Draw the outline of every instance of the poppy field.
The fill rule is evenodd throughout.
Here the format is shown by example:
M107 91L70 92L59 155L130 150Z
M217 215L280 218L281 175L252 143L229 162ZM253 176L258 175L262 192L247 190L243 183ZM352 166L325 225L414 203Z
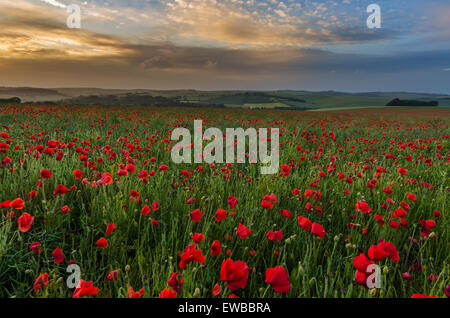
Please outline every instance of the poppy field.
M450 297L449 230L450 113L449 109L389 108L320 112L240 109L65 106L59 105L1 105L0 115L0 297L101 297L254 298L287 297L292 298L331 297L370 298ZM178 127L192 128L194 120L202 120L206 127L279 128L279 172L268 175L260 174L259 163L174 164L171 159L171 132Z

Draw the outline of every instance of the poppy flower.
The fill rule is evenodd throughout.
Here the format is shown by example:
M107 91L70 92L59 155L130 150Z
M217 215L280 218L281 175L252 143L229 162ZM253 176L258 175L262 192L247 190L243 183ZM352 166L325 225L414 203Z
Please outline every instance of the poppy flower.
M227 200L231 210L234 210L236 206L236 205L238 202L237 198L235 197L231 194L230 194L228 198L228 200Z
M266 278L265 282L270 284L276 293L288 293L290 290L290 285L288 273L286 271L283 266L277 266L274 268L268 268L266 271Z
M177 292L169 288L166 288L160 293L159 298L176 298L177 294Z
M395 209L394 212L394 217L397 218L402 218L407 216L408 215L406 211L405 210L400 208L401 209Z
M299 216L298 219L298 223L304 230L309 231L312 225L312 223L309 219L302 216Z
M372 210L368 204L364 201L360 201L356 203L355 208L357 211L361 211L364 214L372 212Z
M412 194L413 193L408 193L407 195L407 199L408 199L415 202L416 200L417 202L417 198L416 195Z
M96 243L96 245L103 249L105 249L108 245L108 241L104 238L103 237L99 239Z
M368 255L371 260L376 261L374 262L380 261L388 257L389 255L390 254L383 249L377 246L371 245L368 251Z
M399 260L399 254L394 244L388 241L381 241L377 246L377 247L382 249L383 250L387 253L389 258L394 262L398 262Z
M43 179L50 179L52 176L52 174L50 170L46 169L42 169L40 172L40 178Z
M408 272L404 272L403 274L402 272L402 276L405 280L409 281L412 281L413 279L413 275L412 275Z
M245 239L252 234L252 231L249 229L244 225L240 223L236 232L239 238L244 239Z
M202 211L201 213L200 209L196 209L190 212L190 216L193 221L193 222L198 223L202 217Z
M414 294L410 297L413 298L437 298L437 296L430 296L425 294L421 294L415 293L417 294Z
M41 245L41 243L39 242L34 242L30 244L30 249L33 253L37 254L42 252Z
M0 208L10 208L11 206L11 201L9 200L5 201L4 201L0 203Z
M194 261L198 263L203 264L205 259L205 257L203 254L201 249L196 249L196 244L192 244L188 245L185 250L180 256L181 260L179 263L179 267L183 269L186 269L187 265L192 262Z
M180 293L183 287L183 278L181 274L177 272L173 273L172 273L169 279L168 284L172 289L178 293Z
M83 172L79 169L77 169L73 171L73 176L74 174L75 179L77 179L77 180L82 178L83 176Z
M260 202L261 206L262 207L266 209L272 209L273 207L273 206L272 202L271 202L267 200L264 200Z
M279 231L268 231L266 235L269 241L276 241L280 242L282 240L283 236L283 234L281 230Z
M113 281L117 280L118 278L118 270L114 270L110 272L107 276L108 281L112 282Z
M222 209L218 209L216 212L215 218L217 222L223 221L227 216L227 211L226 211Z
M108 173L103 173L100 180L98 181L97 182L98 185L108 185L112 184L113 180L111 173L107 172Z
M105 234L105 236L112 235L112 233L117 226L116 224L108 224L107 227Z
M130 298L139 298L145 294L144 288L143 290L142 288L138 291L133 291L135 290L131 287L133 286L129 286L128 290L127 291L127 297Z
M311 233L314 234L320 238L322 238L324 237L326 233L324 227L321 225L317 223L313 223L311 229Z
M288 210L284 209L280 209L280 213L285 217L289 219L290 218L292 217L292 213Z
M220 280L227 282L227 287L234 291L241 288L245 288L247 283L248 275L248 268L246 263L239 260L234 262L230 257L222 262L220 274Z
M64 256L62 250L58 247L52 252L52 256L54 257L54 262L58 264L59 263L60 263L64 260Z
M193 241L198 244L199 243L203 241L204 237L205 236L201 233L194 233L192 236Z
M43 273L42 275L41 273L35 281L33 285L33 289L36 291L42 288L47 287L48 283L48 279L49 277L48 273Z
M215 240L212 244L210 249L211 251L211 255L214 257L216 257L221 254L222 248L220 242L217 240Z
M141 209L141 213L143 216L147 216L152 213L152 212L151 208L147 205L146 205Z
M56 196L57 195L62 195L66 194L67 190L67 188L63 185L59 184L54 191L54 195Z
M353 258L353 265L357 270L366 274L367 268L370 264L373 264L366 256L364 253L361 253L360 255Z
M152 208L154 212L158 211L159 209L159 205L157 201L155 200L152 204Z
M81 279L78 285L73 294L72 298L80 298L84 296L96 296L99 290L95 287L94 286L92 281L85 281Z
M68 214L70 212L70 208L66 205L62 207L61 208L61 212L64 214Z
M17 221L19 226L19 231L25 233L23 232L27 232L30 228L32 224L34 219L31 215L26 212L24 212L18 219Z
M9 207L14 209L19 210L23 209L25 205L24 206L24 201L20 198L18 198L14 200L9 202Z
M214 297L216 297L220 295L221 293L221 289L220 285L216 283L213 288L212 295Z

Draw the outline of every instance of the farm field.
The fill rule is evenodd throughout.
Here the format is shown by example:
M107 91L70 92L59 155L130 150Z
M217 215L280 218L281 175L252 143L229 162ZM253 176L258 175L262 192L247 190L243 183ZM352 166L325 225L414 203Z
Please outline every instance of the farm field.
M332 297L373 298L450 297L449 230L450 109L379 108L330 110L322 112L212 108L116 107L42 105L1 105L0 111L0 297L196 297L289 298ZM203 120L203 127L280 128L280 168L277 174L261 175L258 163L175 164L171 159L172 131L180 126L192 130L194 120ZM379 267L381 280L378 288L371 287L371 264ZM81 282L71 288L68 268L79 268Z

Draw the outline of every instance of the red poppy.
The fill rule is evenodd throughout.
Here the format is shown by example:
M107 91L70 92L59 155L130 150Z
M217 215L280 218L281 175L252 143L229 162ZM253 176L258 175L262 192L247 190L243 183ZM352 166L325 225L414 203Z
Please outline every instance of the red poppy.
M298 219L298 223L304 230L309 231L312 225L312 223L309 219L302 216L299 216Z
M19 231L22 232L27 232L30 228L32 224L34 219L31 215L26 212L24 212L18 219L17 221L19 226Z
M46 169L42 169L40 172L40 178L44 179L48 179L52 177L52 174L50 170Z
M143 216L147 216L152 213L152 212L151 208L147 205L146 205L141 209L141 213Z
M61 208L61 212L64 214L68 214L70 212L70 208L66 205L62 207Z
M382 249L387 253L389 258L394 262L398 262L399 260L399 254L394 244L388 241L384 241L382 240L377 246L377 247Z
M66 194L67 190L67 188L63 185L59 184L54 191L54 195L62 195Z
M245 239L252 234L252 231L242 224L240 223L236 232L239 238L244 239Z
M105 236L112 235L112 233L117 226L116 224L108 224L107 227L105 234Z
M277 266L274 268L268 268L266 271L266 278L265 282L271 284L271 285L275 292L280 293L288 293L290 290L290 285L288 273L286 271L282 266Z
M408 193L407 195L407 199L408 199L415 202L416 200L417 202L417 198L416 195L412 194L413 193Z
M181 274L177 272L173 273L172 273L169 279L168 284L172 289L178 293L180 293L183 287L183 278Z
M166 288L160 293L159 298L176 298L177 294L177 292L169 288Z
M96 245L103 249L105 249L108 245L108 241L104 238L103 237L99 239L96 243Z
M49 277L48 273L43 273L42 275L41 273L35 281L33 285L33 289L36 291L42 288L47 287L48 283L48 279Z
M81 279L78 285L73 294L72 298L80 298L84 296L96 296L99 290L95 287L94 286L92 281L85 281Z
M221 280L227 282L227 287L234 291L240 288L245 288L247 282L248 276L248 268L246 263L242 261L238 261L234 262L229 258L223 261L221 268L220 275Z
M186 248L183 254L180 255L181 260L179 264L179 268L186 269L187 265L191 262L194 261L198 263L203 264L205 259L205 257L203 254L201 249L196 249L196 244L191 244L186 247Z
M283 236L283 234L281 230L279 231L268 231L266 235L269 241L276 241L280 242L282 240Z
M82 178L83 176L83 174L81 170L77 169L73 171L73 176L74 174L75 179L77 179L77 180Z
M214 257L216 257L221 254L222 248L220 242L217 240L215 240L212 244L210 249L211 251L211 255Z
M227 216L227 211L226 211L223 209L218 209L216 212L215 218L217 222L223 221Z
M198 209L196 209L190 212L190 216L193 221L193 222L198 223L202 217L202 212Z
M39 242L34 242L30 244L30 249L33 253L37 254L42 252L41 245L41 243Z
M54 262L56 263L60 263L64 260L64 256L62 250L58 247L52 252L52 256L54 257Z
M371 245L368 251L368 255L371 260L376 261L374 262L380 261L388 257L390 255L385 250L377 246Z
M313 223L311 229L311 233L314 234L320 238L322 238L324 237L326 233L324 227L321 225L317 223Z
M430 296L425 294L421 294L415 293L417 294L414 294L410 297L413 298L437 298L437 296Z
M216 297L220 295L221 293L221 287L216 283L213 288L212 295L214 297Z
M127 291L127 297L130 298L139 298L145 294L144 288L143 290L142 288L138 291L133 291L135 290L131 287L133 286L129 286L128 290Z
M231 193L228 198L228 200L227 200L231 210L234 210L238 201L236 197L233 197L233 196Z
M107 275L107 279L111 282L117 280L118 278L118 270L114 270L112 271Z
M356 203L355 208L358 211L360 211L365 214L365 213L369 213L373 211L372 210L368 204L364 201L360 201Z
M9 207L13 208L17 210L20 210L24 208L24 201L20 198L18 198L12 201L7 201L5 202L9 202Z
M203 241L204 237L205 236L201 233L194 233L192 236L193 241L198 244L199 243Z
M157 201L155 200L152 204L152 208L154 212L158 211L159 209L159 205Z
M261 207L262 207L266 209L271 209L273 208L273 204L271 202L267 200L263 200L262 202L261 200Z

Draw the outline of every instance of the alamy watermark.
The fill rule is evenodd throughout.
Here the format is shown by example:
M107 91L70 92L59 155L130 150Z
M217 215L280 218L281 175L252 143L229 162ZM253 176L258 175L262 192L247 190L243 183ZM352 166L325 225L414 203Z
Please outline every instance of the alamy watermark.
M69 264L66 270L67 273L71 273L68 277L66 281L66 284L68 288L75 288L79 285L81 277L81 271L79 265L75 264Z
M75 29L80 29L81 27L81 9L79 5L73 4L69 4L66 9L67 13L70 13L66 21L67 27L72 29L77 28Z
M381 28L381 9L379 5L377 4L370 4L367 8L367 13L371 13L367 19L366 23L368 28L371 29L377 28Z
M268 139L268 128L259 128L258 131L254 128L249 128L245 130L242 128L226 128L225 139L225 151L226 155L224 159L224 135L220 129L216 128L208 128L203 134L203 124L201 120L194 120L194 142L192 143L191 132L185 128L176 128L172 133L171 140L178 141L182 136L182 140L172 147L171 155L173 162L178 164L183 163L192 163L192 147L194 151L193 157L195 163L223 163L225 159L226 163L245 163L247 157L249 163L257 164L258 160L264 165L260 167L261 174L274 174L278 172L279 166L279 128L271 128L271 135ZM268 152L268 140L271 144L270 155ZM207 144L203 150L203 141L211 141ZM247 139L248 137L248 154L246 151ZM235 156L235 148L237 148L236 157Z

